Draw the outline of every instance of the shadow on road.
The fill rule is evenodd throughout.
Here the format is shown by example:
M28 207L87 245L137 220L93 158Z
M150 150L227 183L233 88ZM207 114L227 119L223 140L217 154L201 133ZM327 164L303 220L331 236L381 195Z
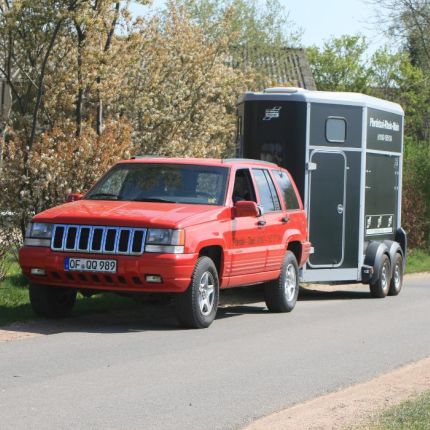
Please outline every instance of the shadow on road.
M172 303L156 304L149 304L145 303L129 309L102 312L89 309L86 313L58 320L50 320L42 319L20 323L14 323L0 329L0 340L10 340L15 338L71 332L106 333L122 333L152 331L169 331L182 330L175 318ZM222 291L220 295L220 306L217 316L217 321L246 314L264 315L268 313L264 303L264 291L262 286L253 286ZM363 285L359 291L348 290L348 291L330 289L330 291L325 291L316 285L315 289L309 288L300 288L299 301L351 300L362 299L370 299L370 293L363 291Z
M318 289L300 288L299 301L312 301L345 300L368 299L372 299L370 292L366 291L339 290L325 291ZM360 285L361 289L363 287Z

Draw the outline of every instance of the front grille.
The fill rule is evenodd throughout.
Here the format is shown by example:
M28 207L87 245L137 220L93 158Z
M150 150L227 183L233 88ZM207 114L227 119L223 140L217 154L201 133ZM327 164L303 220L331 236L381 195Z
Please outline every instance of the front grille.
M51 249L54 251L61 251L85 253L115 254L122 255L141 255L144 250L147 229L138 228L116 227L89 226L73 225L63 225L59 224L54 226L51 242Z

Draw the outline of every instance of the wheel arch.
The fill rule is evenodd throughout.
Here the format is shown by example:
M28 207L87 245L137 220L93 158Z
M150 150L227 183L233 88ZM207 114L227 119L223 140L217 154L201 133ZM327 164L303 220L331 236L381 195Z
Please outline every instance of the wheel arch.
M199 257L204 256L211 258L214 263L218 273L219 278L221 279L223 274L224 266L224 250L221 244L215 244L204 244L199 248L198 253Z
M302 244L300 240L294 239L290 241L287 244L286 250L291 252L295 255L298 265L300 265L301 260L303 251Z
M387 246L388 250L388 254L390 259L391 265L391 274L393 274L394 270L394 265L397 253L398 255L399 253L402 257L403 263L403 270L405 267L405 255L402 247L398 242L394 241L387 240L383 243Z
M392 261L390 255L389 249L385 242L371 241L368 246L366 250L364 261L364 267L371 267L373 270L372 276L365 282L367 283L374 284L379 278L380 267L381 267L384 254L388 257L391 263ZM392 270L390 266L390 271Z

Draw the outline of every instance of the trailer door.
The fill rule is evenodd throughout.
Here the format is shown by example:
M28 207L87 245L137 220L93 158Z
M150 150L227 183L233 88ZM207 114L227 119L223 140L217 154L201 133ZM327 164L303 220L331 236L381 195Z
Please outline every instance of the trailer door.
M309 267L338 267L342 265L344 254L345 220L345 198L347 165L345 156L343 152L329 151L313 151L310 158L311 163L308 212L309 232L310 240L315 251L309 258Z

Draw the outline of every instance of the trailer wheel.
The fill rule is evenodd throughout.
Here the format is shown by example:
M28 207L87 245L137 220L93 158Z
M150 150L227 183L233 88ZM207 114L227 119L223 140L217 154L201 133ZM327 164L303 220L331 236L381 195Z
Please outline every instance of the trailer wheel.
M181 325L186 328L206 328L214 321L217 311L219 296L219 282L217 270L212 259L206 256L202 256L197 261L192 277L190 285L184 293L178 294L175 301L175 305L177 318Z
M48 318L61 318L69 315L75 303L77 293L76 289L60 287L55 287L31 283L29 287L29 295L31 304L34 311L37 315Z
M291 312L294 308L297 301L299 291L299 287L298 264L295 256L291 251L287 251L284 259L279 278L268 282L265 285L265 302L270 312Z
M382 298L386 297L389 291L390 287L390 278L391 270L389 257L385 254L383 254L378 269L378 274L377 279L374 283L370 283L370 292L372 297L378 298Z
M391 296L395 296L399 294L402 288L403 282L403 259L401 254L397 253L395 257L393 270L392 277L390 284L389 293L387 293Z

